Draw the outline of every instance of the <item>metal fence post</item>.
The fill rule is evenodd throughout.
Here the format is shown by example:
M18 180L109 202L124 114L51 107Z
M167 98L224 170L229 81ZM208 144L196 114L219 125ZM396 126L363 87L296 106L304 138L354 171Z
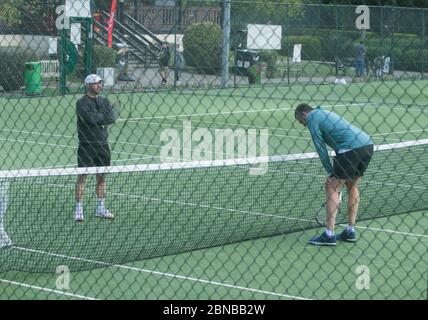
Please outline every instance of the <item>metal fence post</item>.
M231 7L230 0L224 0L224 4L223 35L222 58L221 86L222 88L226 87L229 76L229 61L228 61L230 41L230 17Z

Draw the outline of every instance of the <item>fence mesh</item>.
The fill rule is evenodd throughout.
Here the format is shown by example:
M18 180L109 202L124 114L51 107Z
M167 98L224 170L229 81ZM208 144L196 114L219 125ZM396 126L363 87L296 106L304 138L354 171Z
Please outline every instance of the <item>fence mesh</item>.
M428 198L427 171L428 120L427 39L428 8L419 2L405 7L375 5L358 6L348 1L336 6L323 1L164 1L152 5L135 1L65 1L4 2L0 7L0 135L0 299L343 299L427 299ZM371 160L367 146L375 145Z

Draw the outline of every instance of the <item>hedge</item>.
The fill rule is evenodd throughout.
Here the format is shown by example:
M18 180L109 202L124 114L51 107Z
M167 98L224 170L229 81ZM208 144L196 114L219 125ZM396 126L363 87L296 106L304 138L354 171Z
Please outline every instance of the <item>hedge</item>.
M205 73L217 73L221 68L221 57L223 33L220 27L216 24L209 22L205 22L201 23L196 23L191 25L185 32L183 36L183 52L185 61L188 66L196 67L198 71Z
M95 45L94 48L94 64L95 68L114 67L115 65L117 55L115 50L111 48L105 47L106 46Z

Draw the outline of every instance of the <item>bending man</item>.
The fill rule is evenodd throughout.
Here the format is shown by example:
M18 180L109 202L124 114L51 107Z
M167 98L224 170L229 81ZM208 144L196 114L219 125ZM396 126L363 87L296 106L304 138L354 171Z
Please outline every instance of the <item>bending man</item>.
M325 182L327 221L327 228L325 232L319 236L314 237L309 240L309 244L320 245L336 245L336 239L339 240L352 242L356 241L355 230L354 228L360 199L358 185L367 168L372 157L374 146L370 136L335 113L324 110L319 106L315 109L306 104L300 104L295 111L295 117L303 126L308 127L314 144L323 166L327 174L327 178ZM336 215L339 204L339 193L344 184L346 185L348 193L348 220L349 224L345 230L339 235L335 236L334 232ZM326 144L334 150L336 155L333 160L333 165L331 164L327 150Z

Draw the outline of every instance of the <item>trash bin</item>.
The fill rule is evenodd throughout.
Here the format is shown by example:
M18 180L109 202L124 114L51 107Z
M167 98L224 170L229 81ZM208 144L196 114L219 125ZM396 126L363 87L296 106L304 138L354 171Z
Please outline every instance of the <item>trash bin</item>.
M40 95L42 92L42 88L41 67L41 63L39 62L25 62L24 73L25 93L29 95Z
M245 76L249 76L248 69L255 64L259 62L259 58L260 58L257 52L256 51L246 50L237 50L235 60L235 64L237 72L238 75Z

